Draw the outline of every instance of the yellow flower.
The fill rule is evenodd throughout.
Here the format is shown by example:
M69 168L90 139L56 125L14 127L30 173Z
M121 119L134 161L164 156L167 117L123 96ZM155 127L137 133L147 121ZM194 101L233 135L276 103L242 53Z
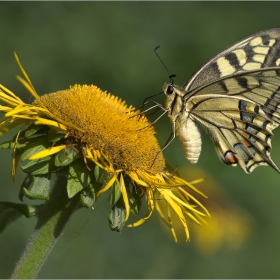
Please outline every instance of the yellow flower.
M70 88L41 96L37 94L29 78L15 55L18 64L25 78L17 77L35 99L32 104L27 104L1 84L0 99L3 104L0 109L5 115L0 124L0 135L20 125L20 129L13 141L2 145L2 148L13 148L13 162L12 175L13 177L20 157L22 161L27 160L31 161L21 168L31 176L44 176L61 168L68 167L67 188L69 198L81 192L83 197L82 204L89 207L86 187L90 185L91 195L98 196L111 189L110 203L112 208L109 217L111 229L120 230L129 217L131 211L134 214L138 213L141 199L145 197L147 202L148 210L147 214L137 222L129 225L129 227L138 226L150 217L155 207L171 229L175 240L177 240L170 218L170 209L174 210L183 226L188 241L189 233L187 223L187 217L201 224L203 217L210 215L206 209L188 190L205 197L206 196L193 186L197 181L190 183L171 173L165 166L165 161L155 135L154 129L144 115L139 118L139 112L132 107L128 107L121 99L103 91L93 85L75 85ZM169 210L164 214L160 205L164 200ZM32 197L32 192L24 188L26 194ZM37 141L35 145L32 139Z

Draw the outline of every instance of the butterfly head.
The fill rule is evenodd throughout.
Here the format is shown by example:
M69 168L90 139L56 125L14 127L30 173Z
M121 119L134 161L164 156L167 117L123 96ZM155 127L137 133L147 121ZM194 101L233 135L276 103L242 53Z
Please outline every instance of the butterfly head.
M181 112L182 108L182 98L184 95L185 94L181 87L178 86L173 84L174 83L166 83L165 85L164 83L163 91L167 98L166 101L166 107L169 111L169 115L170 117L174 116L174 118Z

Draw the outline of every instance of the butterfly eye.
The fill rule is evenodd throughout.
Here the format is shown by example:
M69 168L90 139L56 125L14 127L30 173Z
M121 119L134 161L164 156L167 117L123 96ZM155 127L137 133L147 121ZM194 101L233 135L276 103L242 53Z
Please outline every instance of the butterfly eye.
M170 95L171 94L173 93L174 89L174 87L172 86L168 86L167 91L166 89L166 93Z

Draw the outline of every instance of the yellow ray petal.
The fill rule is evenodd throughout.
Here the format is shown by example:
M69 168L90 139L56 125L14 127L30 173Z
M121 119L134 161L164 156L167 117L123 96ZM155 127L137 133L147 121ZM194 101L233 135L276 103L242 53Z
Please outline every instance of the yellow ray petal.
M11 91L5 87L1 84L0 85L0 89L3 89L1 90L0 91L0 99L4 98L5 99L12 101L17 104L23 104L24 102L17 96ZM6 95L9 94L10 96ZM4 93L3 91L4 89Z
M164 189L160 191L163 196L165 199L173 209L176 213L178 216L180 220L183 225L186 235L186 240L189 241L190 239L189 232L188 228L187 223L183 214L180 204L172 199L170 195L170 192L166 192L169 190L164 190Z
M52 147L49 149L44 150L37 153L29 157L29 160L33 160L49 156L53 154L57 153L62 150L66 148L68 146L64 145L60 145L62 146L58 146Z
M144 217L139 220L138 221L131 224L127 225L127 227L135 227L139 226L145 222L152 214L154 209L154 206L153 193L151 189L147 189L147 198L148 208L147 212Z
M97 194L97 196L98 196L108 190L116 180L117 176L117 174L114 174L113 176L106 185L105 187L100 190Z
M139 178L135 172L129 172L129 175L131 178L133 180L138 184L145 187L148 187L148 184L144 181L140 179Z
M37 117L36 116L36 121L34 123L37 125L41 125L41 124L50 126L56 128L58 128L64 131L68 130L66 129L68 128L64 125L55 121L43 118Z
M165 198L167 197L172 199L181 205L193 212L197 213L199 215L203 216L207 216L207 215L195 209L192 205L185 202L180 199L175 195L174 195L172 191L167 189L159 189L159 190L163 195Z
M16 147L17 141L21 132L21 129L20 129L17 134L15 140L13 151L12 160L12 179L14 182L16 171L16 156L15 158Z
M123 177L122 173L120 173L120 176L119 187L122 194L123 199L125 206L126 211L126 215L124 221L127 221L129 217L130 211L130 207L127 193Z
M27 81L27 82L20 77L18 75L17 77L20 81L28 90L36 99L40 104L41 105L40 99L37 93L36 92L34 87L32 83L24 69L15 51L14 54L14 55L18 65L19 65L20 69L24 76Z

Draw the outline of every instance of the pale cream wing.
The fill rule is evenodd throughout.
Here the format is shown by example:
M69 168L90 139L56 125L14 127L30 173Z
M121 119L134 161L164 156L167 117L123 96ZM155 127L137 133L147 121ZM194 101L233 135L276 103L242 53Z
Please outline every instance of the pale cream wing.
M250 173L255 168L260 165L268 165L272 167L280 173L279 169L270 157L271 147L271 139L273 136L272 130L280 125L280 70L262 69L261 71L238 74L222 79L200 88L186 94L185 99L185 110L189 113L189 117L196 122L200 124L208 131L214 142L220 157L226 164L239 165L245 172Z
M266 30L252 35L238 42L216 55L190 77L188 81L183 86L184 91L188 91L209 83L209 81L216 80L223 77L235 74L239 72L250 71L269 67L280 66L280 28L273 28L275 29Z

